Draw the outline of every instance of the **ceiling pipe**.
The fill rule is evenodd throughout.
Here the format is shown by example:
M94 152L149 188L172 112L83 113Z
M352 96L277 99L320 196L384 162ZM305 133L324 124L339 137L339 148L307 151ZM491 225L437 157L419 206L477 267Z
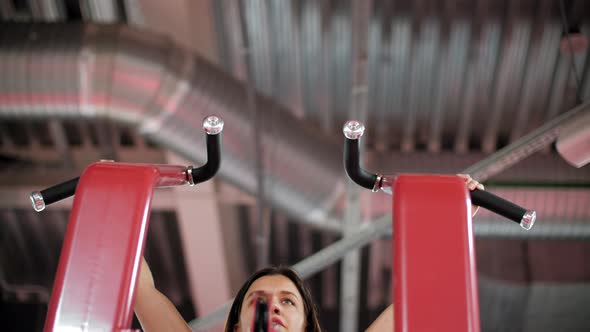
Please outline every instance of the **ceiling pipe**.
M227 129L224 139L223 163L218 174L223 179L250 193L256 193L256 171L254 161L246 148L252 140L253 124L246 109L247 97L244 85L222 70L161 36L123 25L71 24L36 24L2 23L0 30L0 119L104 119L134 128L146 138L196 163L206 163L205 143L201 136L201 121L206 115L214 114L224 119ZM330 210L340 193L334 188L343 188L344 174L341 165L341 138L328 136L319 129L300 119L269 98L256 93L255 102L260 112L259 125L263 149L278 151L289 158L275 160L265 167L266 182L265 199L273 206L301 220L319 228L336 232L340 231L340 215ZM273 136L268 128L280 134Z

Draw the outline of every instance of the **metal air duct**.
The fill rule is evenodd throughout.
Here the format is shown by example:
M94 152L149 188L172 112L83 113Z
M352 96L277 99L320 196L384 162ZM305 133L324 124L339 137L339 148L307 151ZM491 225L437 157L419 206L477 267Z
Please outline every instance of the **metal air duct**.
M0 29L0 119L86 119L105 119L133 127L146 138L197 163L205 163L206 157L200 121L207 115L214 114L223 118L226 124L224 138L222 164L219 176L247 192L256 193L256 171L250 148L254 142L253 124L246 109L246 93L244 85L217 67L172 43L169 39L123 25L69 24L34 24L2 23ZM335 197L335 188L343 188L344 175L341 163L341 137L328 137L322 131L299 119L269 98L257 94L256 104L261 112L262 143L264 151L280 151L281 156L291 156L264 164L266 202L316 226L335 231L340 231L339 218L328 211Z

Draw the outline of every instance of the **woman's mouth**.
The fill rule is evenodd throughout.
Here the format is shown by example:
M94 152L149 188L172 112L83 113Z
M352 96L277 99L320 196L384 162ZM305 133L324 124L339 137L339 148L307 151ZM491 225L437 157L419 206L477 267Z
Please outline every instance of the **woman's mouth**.
M271 330L274 331L285 331L285 329L284 325L281 320L277 318L273 318L271 321Z

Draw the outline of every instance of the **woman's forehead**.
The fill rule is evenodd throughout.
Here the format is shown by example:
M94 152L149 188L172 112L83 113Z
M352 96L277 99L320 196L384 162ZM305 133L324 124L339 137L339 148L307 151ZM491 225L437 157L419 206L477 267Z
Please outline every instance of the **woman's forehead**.
M281 275L271 275L269 276L264 276L260 278L253 282L249 289L247 293L248 294L255 292L273 293L277 293L286 292L292 293L300 298L302 298L296 286L288 277Z

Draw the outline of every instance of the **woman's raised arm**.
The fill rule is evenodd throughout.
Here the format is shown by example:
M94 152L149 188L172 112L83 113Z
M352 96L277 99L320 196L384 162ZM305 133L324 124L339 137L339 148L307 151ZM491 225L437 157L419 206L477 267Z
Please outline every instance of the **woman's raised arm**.
M142 258L142 263L137 287L134 311L141 324L142 328L144 332L177 331L185 331L190 332L191 330L189 326L177 310L173 303L163 294L155 288L154 280L148 265L144 258Z

